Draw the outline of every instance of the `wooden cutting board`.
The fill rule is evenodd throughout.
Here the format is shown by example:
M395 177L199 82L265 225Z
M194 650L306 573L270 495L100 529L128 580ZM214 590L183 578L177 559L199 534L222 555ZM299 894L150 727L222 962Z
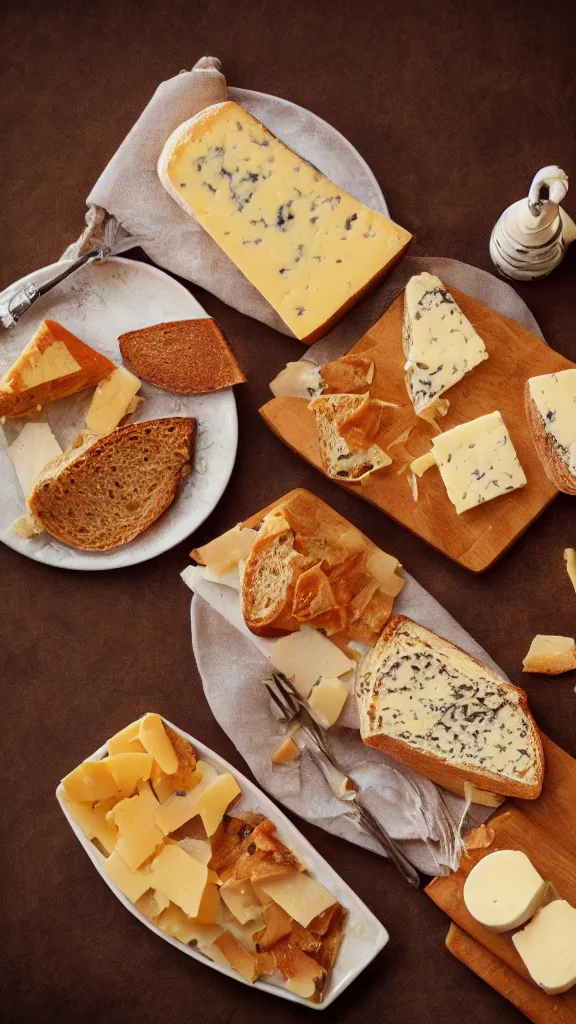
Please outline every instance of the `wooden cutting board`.
M467 874L481 858L497 849L519 849L526 853L542 876L552 882L559 895L576 905L576 761L543 735L546 764L545 784L540 798L535 801L510 801L487 824L486 828L493 834L490 847L469 851L462 860L459 870L451 876L434 879L426 889L427 894L447 913L453 922L446 940L447 947L455 956L520 1009L534 1024L574 1024L576 1020L576 988L558 996L549 996L534 985L507 933L497 935L480 926L469 914L464 904L462 892Z
M453 288L449 289L484 341L490 356L447 393L451 407L442 422L443 430L498 409L504 418L528 480L528 486L458 515L449 499L437 469L433 467L418 482L419 501L414 501L407 469L411 460L429 450L434 428L414 415L406 390L403 371L405 359L402 349L403 294L349 352L367 356L375 361L375 377L369 391L373 397L399 404L400 408L384 410L381 430L376 440L394 461L392 465L359 484L337 483L373 504L452 559L476 573L487 569L515 542L558 493L545 475L529 436L524 409L524 384L530 376L571 368L573 364L515 322L495 312ZM274 398L259 410L266 423L286 444L322 472L314 414L308 410L305 398Z

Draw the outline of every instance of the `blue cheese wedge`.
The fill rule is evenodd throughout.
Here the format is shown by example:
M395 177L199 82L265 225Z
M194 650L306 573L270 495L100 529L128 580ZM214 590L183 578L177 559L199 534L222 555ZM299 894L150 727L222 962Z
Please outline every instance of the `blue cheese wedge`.
M322 335L345 311L401 257L412 236L383 215L367 207L327 179L320 171L294 153L237 103L227 102L210 106L179 127L166 142L157 168L162 184L187 213L192 214L272 306L297 338L308 342Z
M569 369L564 371L533 377L528 382L530 396L544 422L546 434L558 455L566 465L571 473L576 477L576 369Z
M460 425L435 437L432 450L449 497L455 507L458 514L526 485L527 480L500 412L496 411Z
M405 289L403 327L403 347L406 358L405 373L407 389L416 413L420 415L476 366L489 357L483 341L439 278L425 272L411 277Z
M535 724L529 713L524 692L508 684L492 669L424 627L403 616L392 616L376 644L360 664L357 675L356 692L362 738L365 743L401 760L437 781L458 778L495 793L535 798L541 790L543 768L542 749Z

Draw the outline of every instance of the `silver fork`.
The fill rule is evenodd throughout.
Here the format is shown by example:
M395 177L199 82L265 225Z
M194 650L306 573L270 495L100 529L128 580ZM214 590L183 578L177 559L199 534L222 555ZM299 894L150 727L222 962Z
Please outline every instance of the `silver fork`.
M287 721L297 721L300 727L312 744L311 751L337 798L354 805L360 823L367 833L380 844L397 869L411 886L418 887L420 883L419 874L402 852L386 830L363 803L360 798L360 788L356 782L346 775L329 750L325 732L311 715L300 695L288 678L281 673L275 672L272 677L273 681L265 680L265 684L271 697Z

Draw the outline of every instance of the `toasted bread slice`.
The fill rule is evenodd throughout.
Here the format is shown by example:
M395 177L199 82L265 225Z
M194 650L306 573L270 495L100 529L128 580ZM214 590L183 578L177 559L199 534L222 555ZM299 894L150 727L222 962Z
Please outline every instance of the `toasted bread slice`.
M141 422L118 428L100 440L92 434L82 435L66 452L49 462L36 479L28 502L32 514L52 536L73 547L89 551L106 551L131 541L157 520L173 501L191 455L196 423L195 419L175 417Z
M326 395L335 393L364 394L372 382L375 368L373 360L360 356L346 355L335 361L324 365L320 369L320 375L325 384L322 393Z
M530 378L525 384L525 406L528 423L534 445L546 474L554 486L564 493L576 495L576 368Z
M96 385L114 371L115 367L112 361L83 342L56 321L46 320L40 326L36 333L15 362L0 381L0 418L13 419L22 417L44 405Z
M118 338L123 358L129 363L137 375L160 388L177 393L192 394L214 391L245 382L246 378L219 327L211 317L158 324L123 334Z
M292 604L296 580L305 564L305 559L294 550L294 534L281 512L273 511L267 515L246 561L242 575L241 595L243 616L247 626L255 635L272 637L300 627L292 614Z
M437 782L463 780L482 790L501 795L535 799L541 791L544 769L544 755L538 730L528 708L524 691L507 683L493 670L461 649L404 616L391 616L374 648L363 659L357 674L356 689L362 739L366 743L401 761Z
M382 403L366 394L361 395L351 394L336 394L315 398L308 407L315 413L321 457L325 472L330 478L346 480L351 483L358 482L375 472L391 464L391 459L378 445L371 442L379 429Z

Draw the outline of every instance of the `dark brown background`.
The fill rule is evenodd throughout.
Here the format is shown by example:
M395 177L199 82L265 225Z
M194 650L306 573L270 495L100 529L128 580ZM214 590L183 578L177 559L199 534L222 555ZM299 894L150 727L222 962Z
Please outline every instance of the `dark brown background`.
M1 149L0 286L54 260L82 228L84 197L159 82L206 53L219 55L230 83L288 97L330 121L357 146L381 182L393 216L417 235L411 253L451 256L490 270L487 239L502 207L523 195L537 168L557 161L575 180L566 208L576 213L576 167L574 65L576 4L527 0L405 0L320 3L213 0L4 3L0 84ZM2 720L3 927L0 1014L5 1021L122 1024L195 1020L208 1024L297 1021L303 1011L226 979L181 955L149 933L114 900L77 843L53 800L57 780L117 729L146 710L158 710L247 770L230 742L211 718L194 666L189 629L190 596L177 575L186 563L190 541L150 563L116 572L77 574L39 565L3 547L0 551ZM573 500L561 496L490 574L475 579L363 503L331 485L269 435L257 415L271 377L289 359L301 356L300 346L199 292L197 297L221 324L245 367L249 383L237 389L241 442L233 478L219 506L193 539L201 543L296 485L309 486L396 556L492 654L515 682L525 684L539 725L555 740L576 754L575 674L551 680L521 677L521 660L535 632L575 635L576 599L563 568L562 548L576 542ZM520 1015L448 955L443 946L448 922L423 894L411 892L384 860L304 825L303 831L384 922L392 935L388 947L323 1018L330 1021L453 1022L519 1021ZM576 360L576 246L548 281L518 287L552 346Z

